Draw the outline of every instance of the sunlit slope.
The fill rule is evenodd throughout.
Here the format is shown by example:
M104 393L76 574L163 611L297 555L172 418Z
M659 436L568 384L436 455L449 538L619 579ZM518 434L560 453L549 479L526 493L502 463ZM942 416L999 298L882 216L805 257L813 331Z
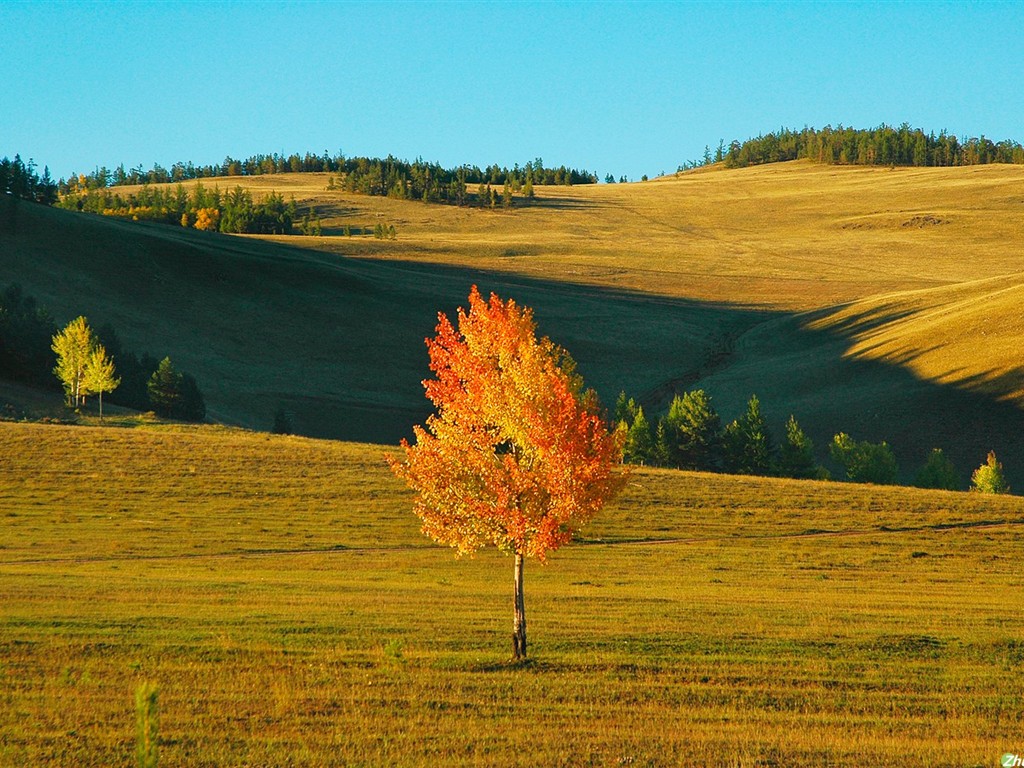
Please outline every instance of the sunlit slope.
M845 356L855 359L881 361L903 367L922 379L979 391L1024 407L1024 276L1023 272L937 289L896 294L856 302L829 313L809 324L810 328L837 333L852 340Z
M1024 167L898 168L834 167L800 161L737 170L709 169L643 183L537 188L537 204L510 212L460 208L363 196L327 190L328 174L293 174L207 180L202 183L226 190L240 183L256 192L276 190L304 205L313 205L323 218L325 238L300 238L305 245L343 254L440 262L722 302L790 310L817 308L893 291L936 286L1019 270L1024 230ZM396 242L338 237L344 226L373 228L377 221L396 225Z
M420 381L429 376L424 338L432 334L439 310L449 313L465 303L471 284L478 283L482 291L497 290L535 309L540 331L572 351L588 384L610 403L621 388L646 393L700 365L722 332L738 332L761 320L759 314L694 302L434 264L361 260L244 237L232 237L167 226L138 224L22 204L15 235L0 234L3 256L0 283L18 282L62 323L84 313L96 328L111 322L129 350L171 356L175 363L196 376L213 418L269 430L279 406L294 413L295 427L305 434L391 442L411 433L411 425L429 412Z

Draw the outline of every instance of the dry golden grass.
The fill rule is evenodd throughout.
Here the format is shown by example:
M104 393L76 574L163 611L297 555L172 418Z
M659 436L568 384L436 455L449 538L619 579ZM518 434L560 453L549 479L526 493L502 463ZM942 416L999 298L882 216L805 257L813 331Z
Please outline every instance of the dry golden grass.
M912 169L823 166L803 161L743 169L686 173L645 183L537 188L538 205L512 212L457 208L370 197L326 190L328 174L291 174L202 180L203 185L226 189L238 183L256 192L274 190L318 208L331 235L345 224L371 226L378 220L396 224L399 236L395 243L354 243L332 237L287 239L341 254L438 262L743 306L754 305L775 309L814 309L895 290L930 287L1021 271L1011 244L1024 238L1024 168L1017 166Z
M326 191L328 174L291 174L203 182L227 186L239 182L257 192L274 188L321 212L328 232L381 220L395 224L401 234L398 243L353 244L333 237L299 239L302 245L348 255L444 263L726 304L785 310L815 310L866 299L811 327L849 330L851 318L872 319L885 327L855 336L849 354L904 365L922 378L946 384L978 386L1000 397L1019 400L1024 394L1019 362L1023 329L1019 295L1024 277L1017 244L1024 241L1024 170L1019 165L929 169L836 167L799 162L735 170L715 170L669 176L649 183L538 188L538 206L509 212L432 206Z
M1023 582L1017 556L1024 500L962 494L639 470L622 498L546 567L528 567L526 591L533 663L508 666L512 562L492 552L461 561L419 536L408 496L381 463L382 448L221 430L119 430L0 423L0 765L88 766L128 765L133 747L132 690L144 678L159 683L162 764L178 766L328 765L815 766L991 765L1006 750L1018 749L1024 710L1018 691L1023 654L1017 613Z
M640 398L649 414L663 411L673 394L696 386L708 389L726 421L738 415L752 392L759 395L777 435L792 412L822 449L838 430L894 445L907 482L934 446L952 455L964 484L991 448L1004 460L1015 488L1024 482L1020 292L1023 277L1016 246L1024 235L1024 168L1008 165L939 169L834 167L799 162L736 170L711 169L644 183L537 188L538 204L509 212L435 205L327 191L328 174L289 174L204 180L205 186L242 184L257 193L275 190L316 208L324 220L324 237L232 237L23 209L21 234L3 237L11 275L65 321L80 313L117 326L129 348L168 355L198 377L214 419L264 429L282 404L295 414L296 427L305 434L393 442L426 414L420 381L427 373L422 338L432 332L437 310L452 312L475 282L535 308L541 331L573 352L589 385L609 404L622 389ZM370 232L377 221L396 225L396 241L340 235L345 225Z

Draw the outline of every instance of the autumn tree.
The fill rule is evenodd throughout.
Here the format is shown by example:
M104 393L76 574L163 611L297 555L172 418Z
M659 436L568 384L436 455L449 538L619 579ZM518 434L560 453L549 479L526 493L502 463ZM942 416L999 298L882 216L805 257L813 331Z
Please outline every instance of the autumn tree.
M103 416L102 403L103 393L115 390L121 383L120 378L116 377L114 364L104 347L97 342L91 352L86 362L84 374L85 384L89 392L98 394L99 402L99 414L101 421Z
M621 433L609 433L594 392L586 390L570 356L546 337L537 339L531 310L492 294L486 302L474 285L469 296L469 311L459 308L456 328L444 314L440 314L435 337L426 341L435 378L424 381L425 393L437 409L422 426L414 426L415 444L402 440L403 456L387 458L393 471L416 492L414 507L426 535L465 554L491 544L514 558L513 658L520 660L528 655L523 583L524 560L531 556L543 563L548 553L571 540L575 531L590 519L623 485Z
M972 491L990 494L1006 494L1010 492L1010 488L1006 481L1002 463L998 461L994 451L989 451L986 462L974 471L972 475Z
M77 408L83 404L86 396L89 392L86 380L86 370L91 356L97 346L97 342L84 316L79 316L53 337L51 348L57 356L57 363L54 369L54 373L63 385L69 406Z

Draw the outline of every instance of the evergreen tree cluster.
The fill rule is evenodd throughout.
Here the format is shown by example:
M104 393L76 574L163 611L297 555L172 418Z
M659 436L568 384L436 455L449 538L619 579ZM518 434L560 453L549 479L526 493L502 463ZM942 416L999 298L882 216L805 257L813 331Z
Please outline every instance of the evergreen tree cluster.
M418 159L413 162L393 158L346 157L340 153L332 156L325 152L321 154L258 154L241 161L227 156L221 164L196 166L192 163L175 163L169 170L157 164L148 172L140 166L127 171L122 164L112 171L104 166L88 174L74 174L57 182L60 196L80 194L115 186L171 183L195 179L229 176L254 176L284 173L329 173L338 175L330 186L359 193L464 205L469 201L466 191L470 184L510 185L525 192L535 184L564 185L596 183L598 179L595 173L563 166L546 167L541 158L510 168L493 165L483 168L467 165L450 168Z
M992 141L984 136L960 139L943 131L936 135L904 123L897 128L886 125L871 129L861 129L827 126L820 130L807 127L800 131L783 129L741 142L733 141L725 152L721 143L715 157L730 168L800 159L807 159L828 164L907 166L963 166L996 163L1024 164L1024 146L1013 140ZM705 165L713 161L710 154L705 152Z
M57 330L53 319L46 310L39 306L34 298L25 294L17 284L12 284L0 294L0 377L29 384L49 386L53 384L52 373L53 361L50 347L51 341Z
M707 393L703 390L694 390L674 398L666 414L652 425L639 405L623 392L617 400L614 419L625 435L624 460L630 463L704 471L759 475L774 475L797 478L828 478L828 472L816 463L812 443L792 415L787 423L785 440L776 446L771 435L756 395L751 397L743 415L724 426Z
M48 167L44 167L43 176L38 175L34 161L30 159L27 164L23 162L20 156L16 154L13 161L6 157L0 158L0 195L9 195L17 199L22 199L49 205L54 204L58 198L58 183L51 179Z
M180 184L164 188L145 185L138 192L124 195L114 192L107 188L93 188L63 196L57 204L60 208L102 215L171 224L203 230L230 233L268 234L291 234L296 216L296 204L293 200L286 203L282 195L272 192L256 202L250 192L238 186L223 194L218 187L207 189L200 182L189 192Z
M640 406L623 392L618 396L613 419L624 436L624 461L628 463L700 471L810 479L830 479L830 472L817 462L812 442L791 414L786 424L784 438L776 444L769 429L757 395L751 396L744 414L724 426L705 390L693 390L674 398L666 414L653 423ZM828 455L852 483L897 484L898 465L894 452L886 442L857 441L840 431L829 446ZM931 451L914 481L915 487L956 490L963 488L959 474L940 448ZM988 493L1009 493L1001 465L990 452L987 463L977 469L972 478L972 490Z

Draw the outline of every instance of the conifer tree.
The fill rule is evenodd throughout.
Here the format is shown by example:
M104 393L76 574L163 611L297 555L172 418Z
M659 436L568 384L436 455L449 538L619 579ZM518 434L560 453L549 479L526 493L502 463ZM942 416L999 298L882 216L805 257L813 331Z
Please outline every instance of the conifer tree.
M820 478L824 470L816 464L813 452L813 444L796 421L795 416L791 415L786 425L786 440L780 444L778 466L779 474L786 477L799 478Z
M772 445L766 422L760 411L760 404L756 395L752 395L748 402L747 411L741 418L733 421L726 427L723 438L723 449L727 471L735 473L760 475L769 474L771 467Z
M711 403L711 399L703 389L686 392L682 397L674 397L664 422L663 437L665 444L664 448L668 464L683 469L711 471L719 468L721 461L721 420Z
M183 377L174 367L169 357L165 357L160 363L148 382L147 388L151 406L157 414L166 417L174 417L181 405Z
M935 448L930 452L924 465L917 475L915 481L916 487L951 490L956 490L961 487L958 476L952 463L940 448Z
M644 414L642 407L638 407L635 417L626 434L626 440L623 450L623 460L628 463L637 464L649 463L653 453L654 444L650 426Z
M625 391L621 391L617 399L614 412L614 422L617 424L624 423L627 429L632 423L636 415L637 405L633 398L627 398Z

